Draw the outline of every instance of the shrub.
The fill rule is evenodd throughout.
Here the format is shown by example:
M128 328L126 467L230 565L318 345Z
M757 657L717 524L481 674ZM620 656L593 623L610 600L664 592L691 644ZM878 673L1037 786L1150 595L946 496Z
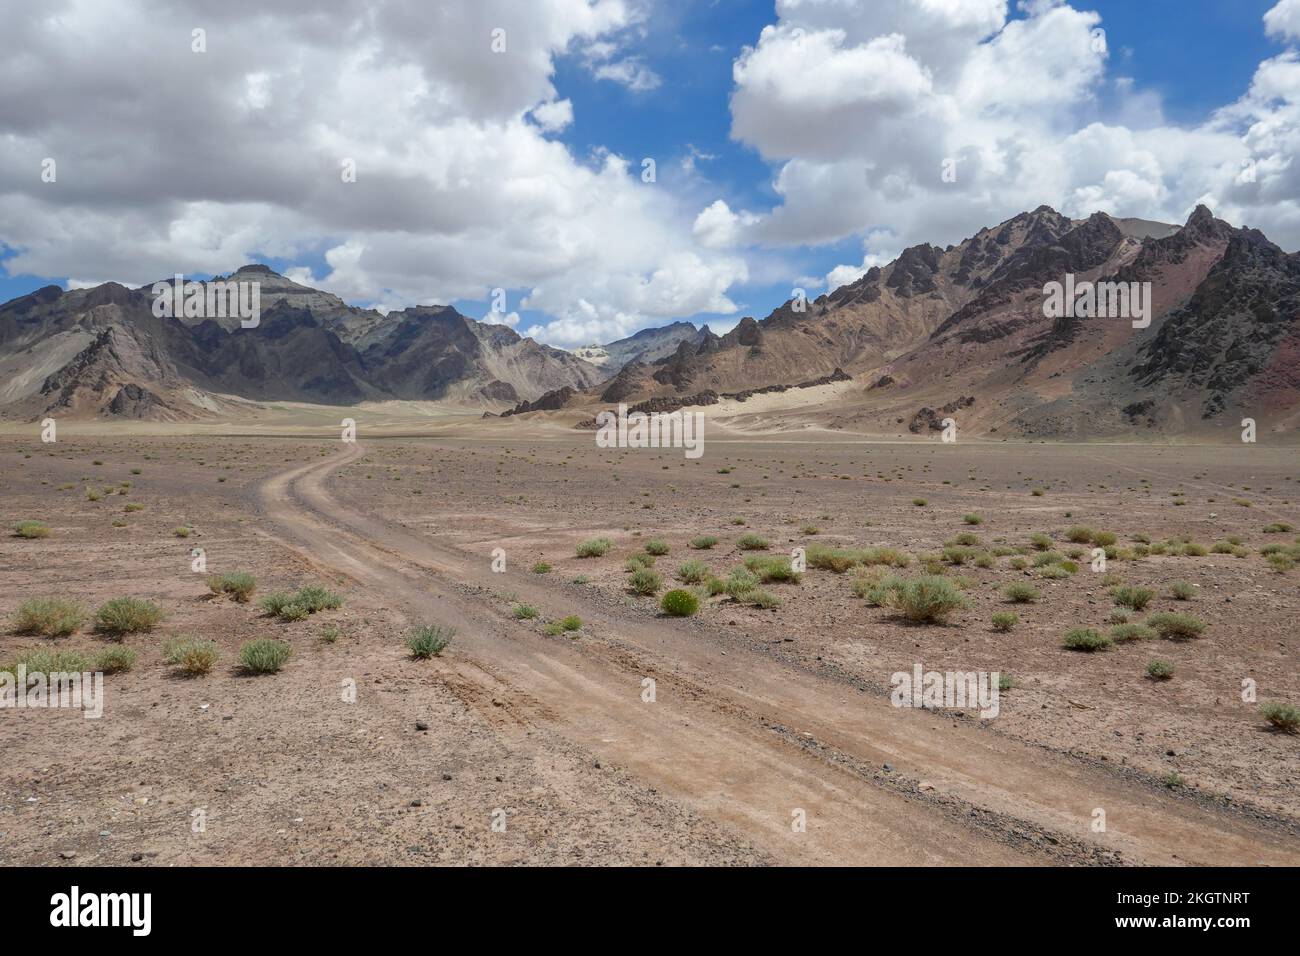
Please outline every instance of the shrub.
M1168 612L1151 615L1146 623L1153 628L1163 637L1168 639L1183 640L1195 638L1203 632L1206 625L1201 621L1188 615Z
M1065 532L1066 540L1077 544L1087 543L1093 540L1093 530L1085 526L1073 526Z
M1008 565L1015 570L1025 570L1029 565L1028 559L1018 556L1012 558Z
M1195 585L1185 581L1177 581L1170 586L1171 594L1176 600L1183 601L1191 600L1195 595L1196 589Z
M1111 646L1113 642L1110 638L1101 634L1094 630L1085 628L1075 628L1066 633L1063 646L1067 649L1091 653Z
M698 584L707 580L711 575L710 569L704 562L697 560L690 560L679 566L676 573L679 580L688 584Z
M608 538L598 537L581 542L577 546L575 555L579 558L591 558L604 556L612 545Z
M66 600L55 598L34 598L23 602L18 609L14 622L14 629L21 634L30 634L51 637L60 637L69 635L76 631L86 619L85 611L78 605Z
M709 550L715 547L718 542L718 538L711 536L703 536L693 539L690 543L690 548L698 550Z
M951 544L967 547L977 547L981 545L981 541L978 535L971 532L962 532L955 536Z
M662 540L658 539L652 539L644 545L645 552L650 555L661 556L669 554L670 548L668 544Z
M961 566L974 556L971 549L959 546L949 546L944 548L943 553L943 559L950 564L957 566Z
M544 633L548 636L558 636L564 634L564 629L558 622L548 622L544 628Z
M903 581L892 592L890 604L902 613L906 619L916 622L937 623L945 621L951 613L965 606L965 600L956 586L946 578L927 575Z
M747 596L746 601L753 606L765 610L780 607L781 603L779 598L761 589L754 589Z
M0 672L7 672L16 675L19 668L25 668L29 675L38 672L43 674L85 672L91 668L91 660L87 655L76 651L52 650L45 648L36 648L20 653L13 663L0 668Z
M653 568L655 564L655 558L649 554L641 553L634 553L627 558L625 562L624 568L626 572L633 572L645 568Z
M829 548L824 546L814 546L807 549L806 554L806 562L808 567L842 573L857 565L861 559L860 554L851 550Z
M963 516L963 521L968 525L976 526L982 524L983 520L982 517L976 514L967 514Z
M1174 667L1167 662L1159 660L1151 660L1146 667L1146 675L1153 680L1162 681L1171 679L1174 673Z
M1113 607L1108 618L1108 622L1112 624L1124 624L1130 621L1132 614L1128 609L1120 607Z
M124 512L129 513L137 512L143 510L144 505L137 503L129 503L124 506Z
M926 507L928 503L926 499L922 498L915 498L912 500L912 504L917 507Z
M278 616L280 620L287 622L293 622L305 619L310 615L310 611L303 605L294 602L283 606Z
M1053 542L1050 536L1042 533L1035 533L1030 538L1031 544L1034 549L1040 551L1049 550L1052 546Z
M1260 709L1261 715L1275 728L1291 733L1296 733L1300 728L1300 709L1292 705L1279 702L1265 702Z
M1113 546L1117 543L1118 539L1117 535L1111 532L1094 532L1091 537L1091 542L1098 547L1109 548Z
M774 581L797 583L801 582L801 575L793 570L791 560L784 556L751 556L745 560L745 568L757 577L761 583L769 583Z
M50 536L50 530L47 525L41 522L32 520L25 520L14 525L14 535L21 538L30 539L44 538Z
M895 593L904 586L904 580L893 575L889 575L870 585L862 595L870 607L889 607L892 603Z
M102 605L96 613L96 625L98 630L111 634L131 634L151 631L161 620L163 616L161 608L153 602L126 597L111 600Z
M545 574L552 571L552 566L548 563L544 561L538 561L531 568L532 572L536 574Z
M1296 561L1288 555L1279 553L1270 555L1266 559L1275 572L1280 573L1285 573L1291 570L1295 567Z
M322 630L320 638L323 642L332 644L336 642L340 635L340 629L335 625L331 624L325 626Z
M999 674L998 688L1000 692L1006 692L1012 690L1015 685L1014 677L1010 674Z
M137 656L135 651L125 646L112 646L101 651L95 660L94 669L107 674L130 671L136 662Z
M662 584L662 579L658 573L649 568L640 568L632 573L630 580L630 586L638 595L649 596L657 593Z
M1111 628L1110 635L1114 643L1125 643L1133 641L1154 639L1156 635L1154 631L1145 624L1137 623L1123 623Z
M1275 522L1268 525L1263 529L1264 533L1285 533L1294 530L1293 526L1285 522Z
M1184 547L1183 551L1186 556L1193 557L1203 557L1208 554L1208 550L1205 546L1198 543L1187 543Z
M741 600L757 588L759 582L757 577L744 568L735 568L726 582L725 591L729 596L736 600Z
M285 642L273 639L263 638L249 641L242 645L239 652L240 663L246 672L257 674L273 674L280 671L292 653L292 648Z
M1013 612L1005 611L999 611L992 614L992 626L995 631L1002 632L1010 632L1019 622L1019 616Z
M1185 779L1177 771L1171 771L1162 778L1163 785L1170 789L1176 789L1185 787L1186 783Z
M405 642L414 659L427 659L433 656L438 656L450 643L456 632L451 628L446 628L438 624L418 626L407 632Z
M526 604L516 604L512 610L512 616L517 620L530 620L539 617L539 612L536 608Z
M1004 587L1003 593L1006 598L1013 603L1033 603L1039 600L1041 594L1037 588L1027 582L1012 582Z
M866 549L858 553L858 560L860 564L867 566L887 565L899 568L906 568L911 564L912 558L909 554L897 550L897 549L880 546Z
M566 632L576 632L582 627L582 621L577 615L570 615L561 619L557 622L562 630Z
M229 594L236 602L247 603L256 587L255 578L247 572L229 572L221 575L211 575L207 580L208 587L215 594Z
M766 550L770 547L770 543L757 534L749 533L740 538L737 543L737 547L742 550Z
M192 534L191 529L183 526L173 529L173 535L178 538L187 538Z
M694 615L698 609L699 601L696 595L690 591L682 589L676 589L665 592L660 601L660 606L665 613L677 617L684 617Z
M321 586L306 586L295 592L275 592L262 599L260 606L269 613L285 621L294 621L302 619L321 610L336 609L344 603L342 597Z
M343 598L337 594L323 587L314 585L300 588L294 597L293 602L303 607L310 613L316 613L320 611L336 609L342 606Z
M162 647L165 663L176 667L188 676L200 676L208 673L214 665L218 657L218 648L215 642L198 640L184 637L178 637L167 640Z
M1154 592L1147 588L1131 586L1117 586L1111 590L1112 599L1116 605L1130 608L1135 611L1141 611L1147 606L1154 596Z
M1071 572L1065 567L1058 564L1054 564L1043 568L1040 572L1040 577L1047 579L1060 579L1069 577Z

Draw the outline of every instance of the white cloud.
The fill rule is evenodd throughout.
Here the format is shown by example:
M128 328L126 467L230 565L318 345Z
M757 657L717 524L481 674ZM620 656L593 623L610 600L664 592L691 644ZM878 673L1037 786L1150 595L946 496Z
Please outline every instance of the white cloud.
M887 227L904 243L957 241L990 224L1046 202L1075 217L1100 209L1124 216L1181 221L1198 201L1209 201L1221 216L1260 227L1289 248L1300 246L1300 165L1292 161L1300 146L1300 55L1288 52L1260 64L1250 91L1197 127L1172 127L1162 114L1158 95L1120 77L1104 102L1109 46L1098 15L1057 0L1022 0L1022 18L1009 19L1005 0L777 0L778 21L764 29L733 65L732 135L774 162L778 205L741 223L713 205L696 218L696 235L703 243L721 235L729 246L823 244ZM1264 27L1273 36L1300 39L1300 0L1283 0L1266 14ZM841 265L828 278L835 283L860 269Z
M693 228L694 237L704 246L710 248L726 248L736 245L743 237L743 229L755 224L759 217L749 213L734 213L725 201L717 200L697 215Z
M645 92L658 88L663 80L635 56L599 65L594 71L596 78L614 81L635 92Z
M662 317L734 309L726 290L745 275L745 262L694 243L692 210L616 156L577 157L549 135L573 122L573 103L558 97L552 81L556 57L616 37L638 22L631 0L442 0L376 0L361 6L344 0L300 0L272 6L229 0L217 16L208 0L174 0L167 18L128 0L55 0L9 10L0 40L0 83L6 102L0 117L0 236L17 253L5 262L8 272L95 280L128 276L138 284L178 272L226 272L253 259L326 257L322 286L352 301L384 308L485 297L499 286L557 318L548 334L561 345L572 317L593 309L582 342L614 336ZM207 28L207 53L191 52L188 23ZM39 162L48 155L58 161L57 183L41 183ZM505 52L492 52L492 30L505 30ZM343 160L355 161L356 182L342 182Z
M1264 21L1268 35L1291 39L1300 39L1300 0L1282 0L1265 14Z
M531 114L540 127L547 132L557 132L572 124L574 117L574 113L571 101L567 99L548 101L532 109Z

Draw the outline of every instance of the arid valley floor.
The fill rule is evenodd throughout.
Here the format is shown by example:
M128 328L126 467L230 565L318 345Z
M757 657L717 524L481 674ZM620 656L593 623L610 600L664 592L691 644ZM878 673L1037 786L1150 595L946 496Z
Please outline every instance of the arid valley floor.
M69 426L47 445L34 425L0 435L0 509L6 529L25 519L47 524L47 538L0 537L0 664L37 645L95 652L109 642L88 624L63 639L18 634L9 623L23 600L54 595L93 608L124 594L157 602L166 614L158 628L121 639L139 655L131 671L108 675L103 719L63 710L0 711L0 862L43 865L383 863L390 864L1300 864L1300 737L1273 729L1259 714L1265 700L1300 704L1300 570L1276 571L1259 549L1295 543L1298 532L1264 529L1300 523L1300 460L1293 445L1082 445L860 441L831 433L766 437L718 434L694 461L678 450L596 449L590 432L478 426L367 430L349 445L333 429L187 434ZM800 580L763 584L779 607L706 595L695 617L672 618L630 587L625 562L655 540L663 592L692 559L723 579L752 555L888 546L913 558L907 569L809 567ZM997 716L891 707L890 674L924 668L1010 675ZM914 625L854 593L863 574L917 574L927 559L962 588L968 603L945 624ZM1111 587L1146 586L1155 598L1131 620L1180 611L1206 624L1195 640L1140 639L1088 654L1062 648L1068 629L1113 627ZM284 623L258 606L265 594L320 583L343 595L342 607ZM222 657L207 677L184 678L162 660L161 644L179 634L216 640ZM287 640L294 654L280 674L246 677L236 668L239 645L258 636ZM203 548L209 573L249 571L258 583L251 602L214 595L192 564L192 549ZM442 656L414 661L402 640L408 627L437 622L458 631ZM1089 567L1090 544L1067 540L1072 525L1116 534L1105 575ZM1037 602L1010 605L1002 589L1017 580L1039 589ZM577 558L578 543L603 536L613 544L602 557ZM1021 619L1009 632L994 631L991 615L1011 609ZM1151 659L1173 665L1172 680L1148 679ZM766 539L767 551L740 551L746 533ZM582 626L559 634L547 625L572 614ZM1195 586L1189 601L1170 596L1175 581ZM1258 702L1242 701L1243 680L1256 682Z

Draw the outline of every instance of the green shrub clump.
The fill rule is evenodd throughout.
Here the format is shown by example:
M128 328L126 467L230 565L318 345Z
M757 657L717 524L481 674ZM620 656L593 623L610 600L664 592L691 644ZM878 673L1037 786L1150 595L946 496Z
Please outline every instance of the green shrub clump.
M189 676L199 676L209 673L219 657L217 644L212 641L205 641L184 637L177 637L168 640L163 646L164 661L168 664L176 667L183 673Z
M240 663L247 672L257 674L273 674L280 671L292 653L290 645L282 641L266 638L262 638L249 641L242 645L239 652Z
M14 629L17 633L53 637L63 637L73 633L86 621L86 614L80 605L63 599L46 597L26 600L19 606L14 619Z
M674 589L665 593L660 600L661 609L668 615L678 617L685 617L693 615L698 611L699 601L696 595L690 591L682 589Z
M123 597L110 600L101 606L96 612L95 619L97 629L108 634L118 635L150 632L162 619L163 613L160 607L153 602L129 597Z
M1063 645L1067 649L1091 653L1110 647L1113 643L1111 638L1091 629L1083 628L1077 628L1071 630L1066 634Z
M207 585L214 594L228 594L238 603L248 603L256 587L255 577L247 572L229 572L224 574L208 576Z
M440 655L450 643L455 634L455 630L436 624L418 626L407 632L405 643L413 658L421 660Z

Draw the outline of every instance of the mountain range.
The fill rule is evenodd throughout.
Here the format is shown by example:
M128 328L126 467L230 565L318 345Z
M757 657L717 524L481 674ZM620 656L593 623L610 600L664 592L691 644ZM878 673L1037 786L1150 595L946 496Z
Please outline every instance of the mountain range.
M449 306L424 306L381 314L292 281L261 265L248 265L222 280L259 282L262 312L257 328L241 328L238 318L158 317L150 285L132 290L114 282L72 292L50 285L0 306L0 416L29 420L49 415L175 420L217 418L248 402L297 402L336 405L395 400L452 402L499 413L570 410L579 415L621 401L666 409L823 384L830 388L804 422L868 433L925 432L959 408L962 426L1004 437L1057 438L1196 433L1255 418L1262 427L1289 428L1300 413L1300 254L1287 254L1256 230L1231 226L1200 205L1183 226L1096 215L1075 221L1043 205L948 247L911 246L892 262L812 301L788 301L760 321L747 316L722 336L684 321L569 352L524 338L506 326L468 318ZM1128 319L1056 315L1044 306L1044 288L1070 276L1074 282L1150 283L1151 325L1137 329Z

